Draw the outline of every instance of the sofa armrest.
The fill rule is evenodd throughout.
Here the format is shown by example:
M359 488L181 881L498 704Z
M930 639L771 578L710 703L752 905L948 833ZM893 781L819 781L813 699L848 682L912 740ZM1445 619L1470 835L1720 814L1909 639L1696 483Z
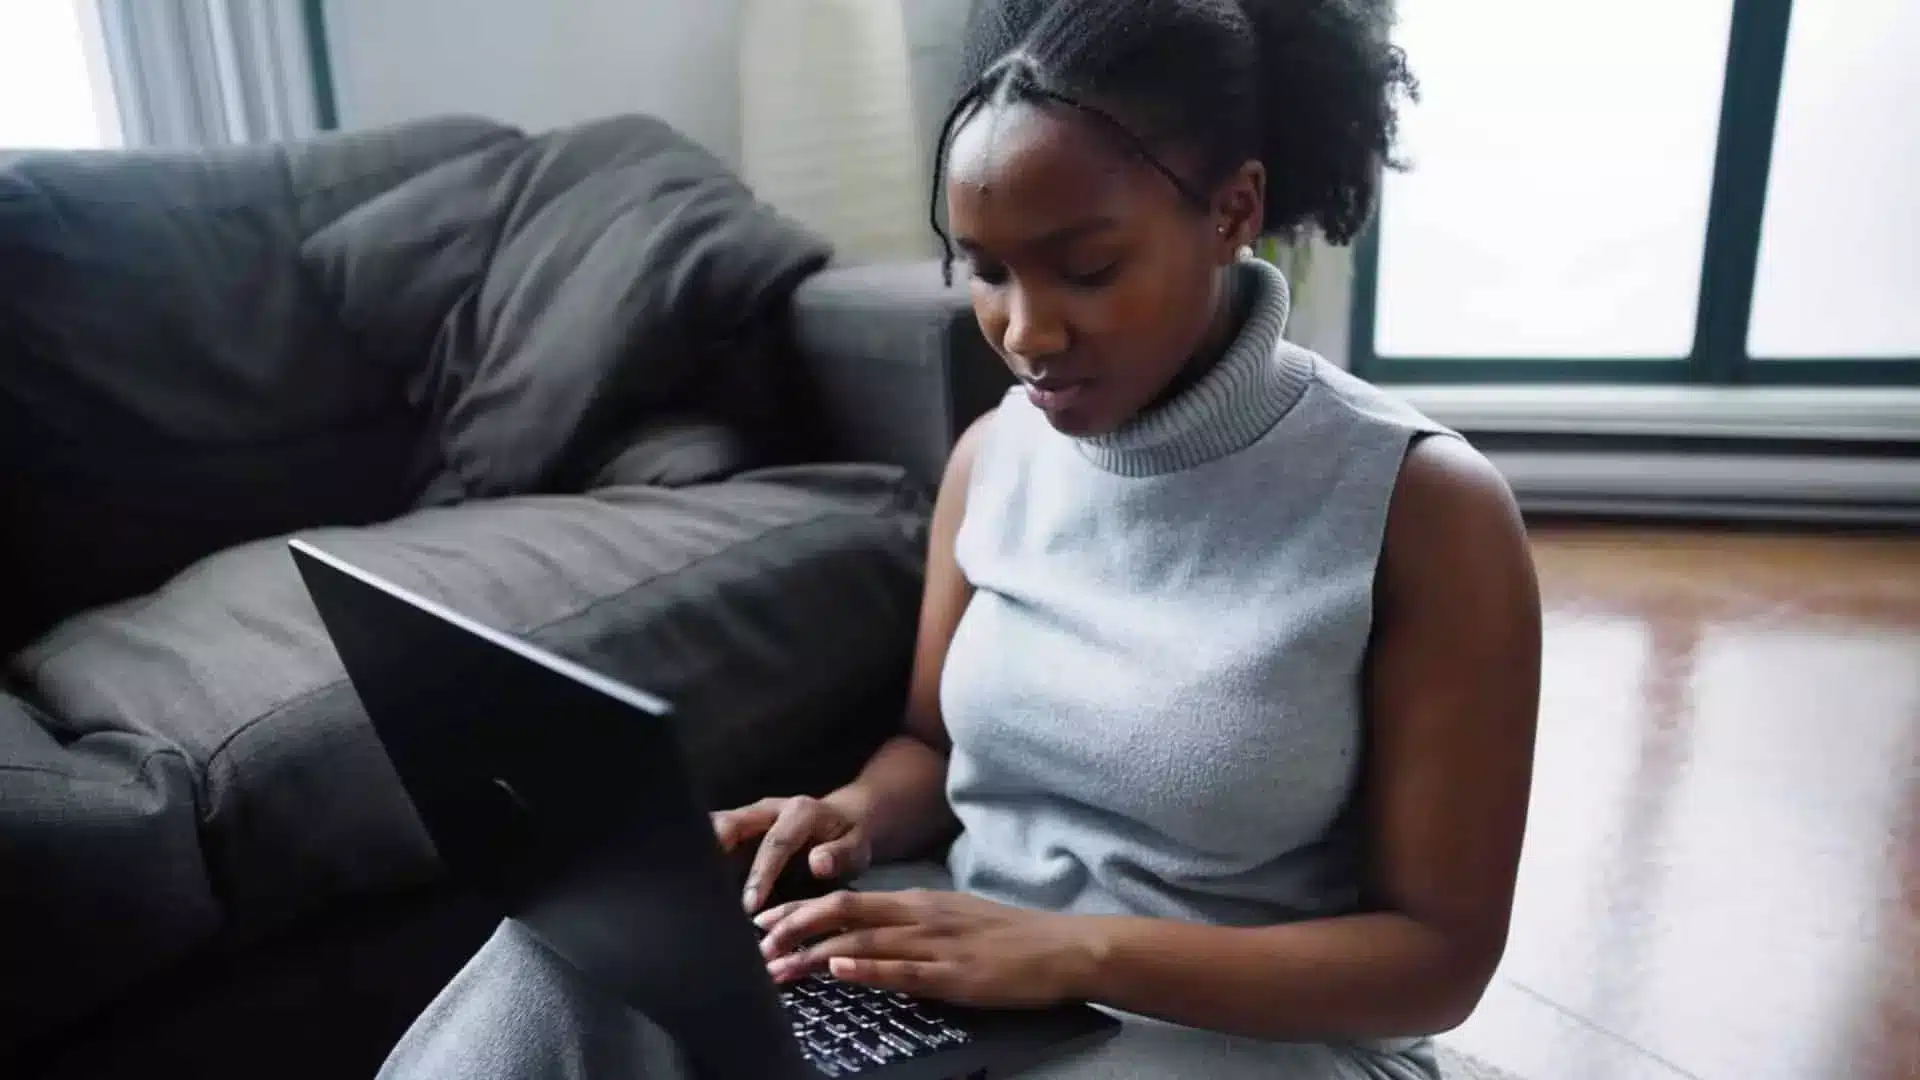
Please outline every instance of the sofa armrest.
M901 466L928 489L936 488L953 443L969 423L998 402L1011 382L1010 375L981 335L964 285L944 286L937 261L831 269L813 276L796 291L792 312L792 336L821 411L825 437L836 454L853 460L880 461Z

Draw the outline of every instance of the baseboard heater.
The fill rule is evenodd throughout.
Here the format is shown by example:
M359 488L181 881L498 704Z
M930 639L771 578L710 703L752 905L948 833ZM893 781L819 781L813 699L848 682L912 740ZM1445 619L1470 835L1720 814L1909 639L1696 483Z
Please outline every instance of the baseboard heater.
M1893 454L1851 457L1833 453L1718 452L1690 449L1518 449L1482 447L1512 485L1524 511L1532 514L1818 523L1905 527L1920 526L1920 455Z

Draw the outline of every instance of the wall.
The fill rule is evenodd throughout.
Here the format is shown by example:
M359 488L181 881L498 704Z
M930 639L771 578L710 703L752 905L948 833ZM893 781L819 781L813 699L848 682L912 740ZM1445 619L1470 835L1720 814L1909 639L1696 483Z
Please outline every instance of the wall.
M450 112L478 113L534 131L623 112L645 111L666 119L732 163L740 159L738 27L740 0L327 0L324 7L339 121L344 128L367 127Z
M1317 240L1306 275L1291 282L1295 300L1286 335L1288 340L1316 352L1343 369L1349 365L1350 311L1354 263L1352 246L1333 247Z
M738 167L741 162L740 26L744 0L324 0L339 121L346 127L365 127L448 112L477 112L537 131L623 111L642 110L664 117ZM922 127L938 126L955 73L954 43L963 33L965 3L960 0L902 0L905 30L914 62L916 114ZM1307 281L1296 282L1297 301L1288 337L1344 366L1347 356L1347 307L1352 267L1351 250L1320 248Z

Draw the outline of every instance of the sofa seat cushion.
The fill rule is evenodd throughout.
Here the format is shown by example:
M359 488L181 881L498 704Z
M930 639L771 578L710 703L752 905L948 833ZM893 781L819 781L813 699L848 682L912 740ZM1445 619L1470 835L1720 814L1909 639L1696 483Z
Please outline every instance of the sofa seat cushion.
M581 496L527 497L425 510L377 527L304 532L315 545L496 628L517 634L673 701L698 781L705 792L734 797L783 761L897 695L914 636L924 542L925 500L896 470L871 466L811 466L751 473L725 483L677 490L620 486ZM239 547L206 559L148 597L72 618L16 658L13 674L68 746L125 737L176 750L195 772L204 860L229 931L259 932L345 896L387 891L434 876L438 866L280 540Z
M181 755L155 740L118 732L65 744L48 729L47 718L22 701L0 692L0 951L6 976L0 979L0 1063L10 1047L46 1026L72 1018L104 997L126 991L138 975L174 962L216 933L221 915L201 859L194 799L195 773Z

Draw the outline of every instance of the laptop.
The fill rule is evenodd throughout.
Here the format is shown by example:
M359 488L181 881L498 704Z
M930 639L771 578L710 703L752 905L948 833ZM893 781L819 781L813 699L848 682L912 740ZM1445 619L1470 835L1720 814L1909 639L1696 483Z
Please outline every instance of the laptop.
M668 703L424 599L297 539L291 555L383 747L448 871L490 893L548 949L673 1035L698 1080L799 1080L851 1076L896 1080L968 1080L1004 1076L1105 1039L1119 1030L1116 1019L1082 1004L1041 1010L972 1010L880 992L821 976L778 988L766 972L755 926L739 906L739 878L718 846L707 813L696 796Z

